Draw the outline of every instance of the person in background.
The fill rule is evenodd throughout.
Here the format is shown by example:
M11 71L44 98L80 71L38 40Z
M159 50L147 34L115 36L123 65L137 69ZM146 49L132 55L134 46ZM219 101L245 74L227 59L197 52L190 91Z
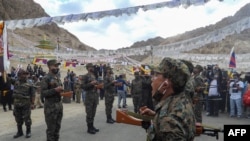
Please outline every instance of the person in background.
M105 96L104 94L105 98L105 108L107 119L107 123L113 124L115 121L112 117L112 111L114 100L115 90L115 86L117 81L114 79L112 69L109 67L107 67L106 70L106 76L104 78L104 84Z
M26 138L30 138L31 136L31 126L32 122L31 117L31 109L34 109L34 106L35 94L33 86L27 80L28 72L22 69L20 69L18 73L18 80L15 82L14 87L13 97L14 99L14 107L13 114L15 118L17 125L17 131L16 135L13 136L13 138L17 138L21 136L23 136L23 133L22 126L24 122L26 126Z
M120 75L118 80L117 81L118 85L117 83L117 87L118 101L118 108L121 108L120 104L121 102L121 100L123 100L122 104L123 106L121 107L126 108L126 96L125 91L127 90L124 89L124 85L128 86L126 85L128 85L124 79L123 80L123 75Z
M242 91L244 87L244 86L243 82L239 80L239 76L238 73L234 73L233 76L233 81L229 83L230 91L229 89L230 93L230 117L235 117L236 115L236 111L235 106L237 109L237 117L240 118L242 117Z

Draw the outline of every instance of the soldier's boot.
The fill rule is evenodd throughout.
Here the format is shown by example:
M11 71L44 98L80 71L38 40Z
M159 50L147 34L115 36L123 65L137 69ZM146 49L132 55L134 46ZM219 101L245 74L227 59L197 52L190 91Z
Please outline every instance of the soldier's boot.
M113 121L111 115L107 115L107 121L105 122L112 124L115 122Z
M111 115L111 119L114 123L115 122L117 121L113 119Z
M31 136L31 128L32 127L28 126L26 128L26 138L30 138Z
M24 135L23 134L22 126L20 125L17 126L18 131L17 131L16 135L13 136L13 138L17 138Z
M96 127L95 128L92 122L92 128L93 128L95 132L99 132L99 128L98 130Z
M88 128L87 132L91 134L95 134L96 133L93 127L93 124L89 123L87 124Z

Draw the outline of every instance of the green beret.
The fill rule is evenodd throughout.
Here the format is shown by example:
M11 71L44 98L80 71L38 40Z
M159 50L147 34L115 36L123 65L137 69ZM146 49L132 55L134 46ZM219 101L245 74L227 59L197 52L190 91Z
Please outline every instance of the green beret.
M51 60L50 59L47 63L47 66L58 65L62 64L61 63L54 59Z
M173 87L181 88L185 87L185 85L188 80L190 76L190 73L188 68L184 63L179 60L174 59L167 57L163 59L159 65L159 66L154 69L154 73L155 72L161 73L166 75L164 76L168 76L166 77L171 80L171 81L175 86Z

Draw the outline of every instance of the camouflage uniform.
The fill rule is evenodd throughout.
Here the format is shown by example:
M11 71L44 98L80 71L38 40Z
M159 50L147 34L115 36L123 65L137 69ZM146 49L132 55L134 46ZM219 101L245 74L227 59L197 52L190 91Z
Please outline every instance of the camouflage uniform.
M187 140L189 141L194 140L195 132L195 118L193 109L192 104L188 99L184 91L185 86L190 74L188 70L186 65L179 61L169 58L164 58L160 64L158 68L154 69L155 72L163 73L165 78L168 78L172 82L173 86L174 94L170 95L166 99L161 101L156 104L155 109L156 115L155 115L151 125L147 130L148 134L148 139L154 141L166 141Z
M93 124L94 122L94 118L96 113L96 109L99 102L99 96L97 90L94 85L89 82L96 80L95 77L95 75L91 73L86 73L88 74L83 75L81 86L85 92L85 106L86 116L86 120L88 127L88 133L95 134L95 132L98 132L99 130L95 128ZM85 66L88 67L93 67L93 64L91 63L89 63Z
M31 117L31 105L35 104L34 103L35 96L35 92L33 86L27 82L27 79L23 79L22 81L21 79L17 81L16 82L14 85L14 90L13 94L14 102L14 107L13 114L15 117L15 118L17 125L18 131L14 138L17 138L23 135L22 126L25 121L26 128L27 128L26 132L26 136L27 138L31 136L30 134L31 130L31 126L32 122ZM23 73L27 73L23 70L19 70L18 75L22 74Z
M107 123L113 123L114 121L112 117L112 110L114 99L115 90L115 86L114 83L111 83L115 80L113 76L112 75L108 76L110 75L106 75L104 79L104 84L105 96L104 94L105 98L105 104L107 119Z
M46 75L45 75L41 82L41 95L42 99L45 98L44 107L45 120L47 127L46 133L47 135L47 141L58 141L59 139L59 134L61 126L61 123L63 115L63 106L61 100L61 96L59 92L56 92L55 88L59 86L62 86L62 82L61 81L59 77L58 79L58 75L53 74L50 72ZM51 64L55 64L57 63L53 61L53 62L48 62L48 66L51 63Z
M196 122L198 122L202 123L202 111L203 107L201 106L203 106L202 101L199 100L203 99L203 91L205 86L204 85L204 81L203 77L199 74L195 74L193 77L195 84L194 82L194 87L195 91L193 99L194 103L194 109L196 120ZM197 65L196 68L199 68L197 69L202 70L202 67L199 65Z
M131 85L131 95L133 100L134 110L135 113L138 113L141 103L142 93L142 81L143 79L139 77L139 73L137 72L135 72L135 77L138 77L134 79L133 78Z
M76 80L78 81L74 83L74 90L76 94L76 102L79 103L80 103L81 95L82 90L81 87L80 81Z

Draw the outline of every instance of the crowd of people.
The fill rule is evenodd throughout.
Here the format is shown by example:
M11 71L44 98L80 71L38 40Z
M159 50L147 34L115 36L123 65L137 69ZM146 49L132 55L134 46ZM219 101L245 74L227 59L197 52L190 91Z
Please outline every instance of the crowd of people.
M158 66L152 67L150 75L141 70L134 72L134 78L130 83L124 74L115 75L112 68L109 64L95 64L90 63L86 64L87 73L79 75L72 71L68 70L66 76L61 79L59 67L61 63L56 60L51 60L47 62L48 72L44 72L41 66L34 65L33 69L29 63L26 69L12 69L6 80L0 75L1 102L3 106L4 111L7 112L7 108L13 111L17 125L17 134L13 136L16 138L23 136L22 126L24 122L26 126L26 138L31 137L31 126L32 122L30 117L32 109L39 108L44 108L45 121L47 126L46 132L48 141L59 140L59 136L63 114L63 106L62 102L67 102L61 94L63 92L72 91L73 95L67 100L81 103L85 106L87 129L88 134L95 134L100 131L94 124L96 111L100 99L105 101L105 110L107 118L106 122L112 124L116 122L112 116L113 103L116 95L118 99L117 108L127 108L126 98L127 87L130 87L133 104L134 113L155 117L151 122L142 122L142 126L147 132L150 140L165 140L184 139L193 140L195 136L195 123L202 123L202 112L205 111L207 116L219 117L219 113L227 112L230 117L246 118L250 118L250 108L243 104L242 99L245 92L248 88L248 80L243 77L243 73L238 73L235 71L227 71L222 69L217 65L212 65L202 66L198 64L195 67L191 61L174 59L165 57Z

